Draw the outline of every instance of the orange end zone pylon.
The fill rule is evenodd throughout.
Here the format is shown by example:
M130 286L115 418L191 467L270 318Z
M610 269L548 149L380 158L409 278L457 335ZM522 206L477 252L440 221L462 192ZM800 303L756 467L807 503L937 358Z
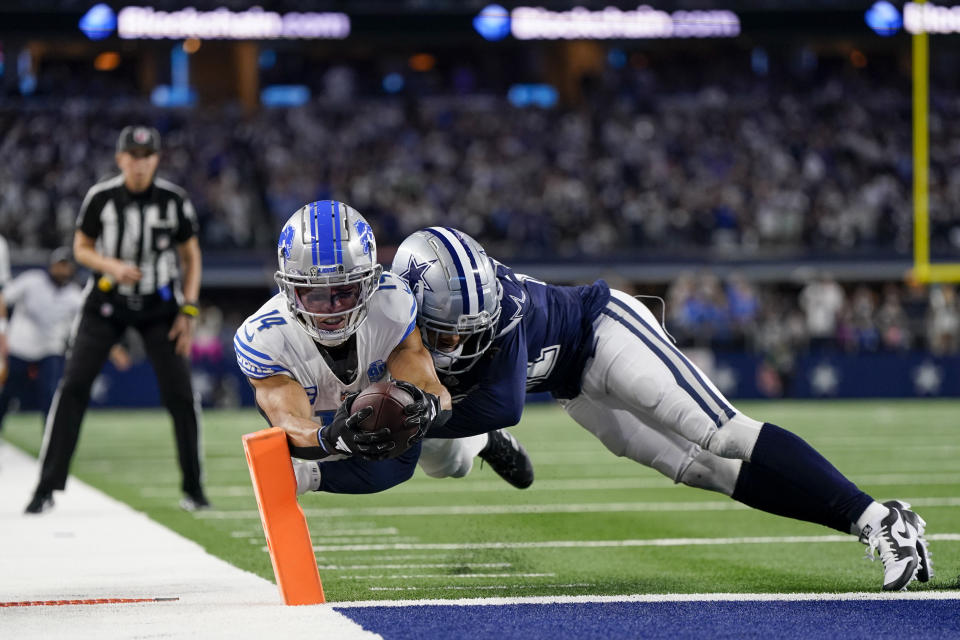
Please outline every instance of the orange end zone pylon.
M243 443L269 552L280 592L286 605L324 604L325 598L305 516L296 498L296 482L285 433L282 429L276 427L241 436Z

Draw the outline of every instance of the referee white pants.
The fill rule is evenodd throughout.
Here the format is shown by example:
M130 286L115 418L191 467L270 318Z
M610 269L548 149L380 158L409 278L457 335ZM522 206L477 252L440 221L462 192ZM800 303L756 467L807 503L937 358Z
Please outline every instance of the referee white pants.
M610 301L594 324L596 347L584 370L580 395L561 404L572 418L600 439L610 451L656 469L674 481L732 495L742 460L748 462L762 424L737 411L697 367L677 349L647 307L627 294L613 289Z

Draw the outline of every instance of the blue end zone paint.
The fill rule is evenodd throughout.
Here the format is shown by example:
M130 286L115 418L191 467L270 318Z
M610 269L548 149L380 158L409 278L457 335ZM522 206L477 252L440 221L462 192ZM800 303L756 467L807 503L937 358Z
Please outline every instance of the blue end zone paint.
M449 606L369 607L336 609L370 631L381 634L386 640L445 640L451 638L468 638L472 640L513 638L558 640L564 638L607 640L618 639L703 639L774 638L778 640L873 640L877 638L954 639L960 637L960 607L957 600L891 600L887 601L828 601L603 603L523 604L496 606Z

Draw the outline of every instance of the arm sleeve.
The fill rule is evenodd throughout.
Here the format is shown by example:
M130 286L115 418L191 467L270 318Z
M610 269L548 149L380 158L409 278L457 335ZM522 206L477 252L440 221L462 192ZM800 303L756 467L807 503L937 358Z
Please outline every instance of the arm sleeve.
M193 205L189 198L184 197L178 208L178 223L175 237L176 243L182 243L188 240L197 234L199 230L196 213Z
M522 322L515 329L505 336L481 383L462 400L454 405L451 418L440 428L429 431L428 438L454 438L475 435L515 425L519 422L523 411L526 393L527 358L525 333Z
M101 199L95 196L103 191L95 191L95 187L88 191L81 205L76 224L77 229L92 238L98 238L102 230L102 225L100 216L101 212Z
M421 450L421 442L418 442L405 452L396 458L379 461L370 461L354 458L329 462L320 462L321 476L320 491L332 493L363 494L380 492L409 480L414 474Z

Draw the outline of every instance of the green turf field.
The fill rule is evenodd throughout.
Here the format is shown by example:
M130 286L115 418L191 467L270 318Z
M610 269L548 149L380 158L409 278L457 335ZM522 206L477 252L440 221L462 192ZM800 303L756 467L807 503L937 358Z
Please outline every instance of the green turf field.
M330 601L409 598L681 592L879 591L882 565L862 559L864 547L854 541L809 541L802 538L838 534L825 528L749 510L718 494L675 486L654 471L612 455L554 405L532 406L514 432L533 456L537 478L531 490L514 490L478 462L469 478L434 480L418 472L412 481L385 493L363 496L311 494L303 498L327 596ZM933 582L910 589L960 589L960 401L866 401L740 403L747 414L779 424L806 438L866 491L878 499L907 498L927 521L937 574ZM235 565L273 579L239 436L263 427L262 419L253 411L207 411L204 416L207 486L215 510L192 515L177 509L179 478L169 418L162 412L101 411L88 413L73 469L77 477L144 512ZM35 413L8 417L2 437L35 455L41 441L41 426ZM22 487L24 505L33 487Z

